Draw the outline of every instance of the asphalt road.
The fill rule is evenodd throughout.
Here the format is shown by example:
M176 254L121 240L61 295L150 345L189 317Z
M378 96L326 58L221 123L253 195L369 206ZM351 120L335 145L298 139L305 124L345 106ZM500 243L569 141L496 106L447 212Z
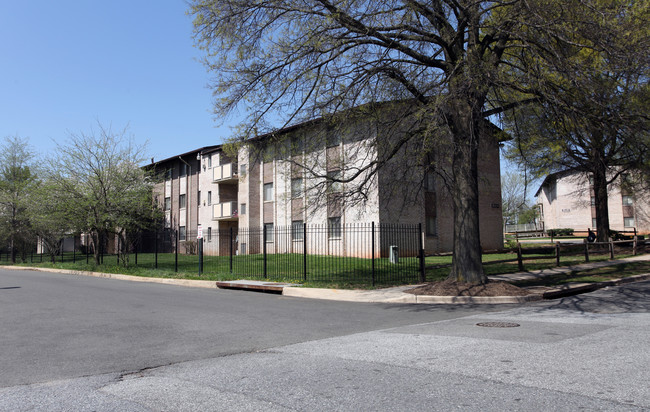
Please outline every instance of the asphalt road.
M256 351L289 344L391 327L453 318L496 308L478 308L367 304L287 298L278 295L230 290L210 290L31 271L0 270L0 364L2 368L0 387L115 372L131 371L188 361Z
M452 410L650 410L649 366L650 316L650 282L605 289L590 294L519 306L483 307L365 304L309 300L238 291L213 291L52 274L0 271L0 363L2 367L0 390L0 411L41 410L119 410L136 411L167 410ZM481 322L511 322L521 326L510 328L479 327Z

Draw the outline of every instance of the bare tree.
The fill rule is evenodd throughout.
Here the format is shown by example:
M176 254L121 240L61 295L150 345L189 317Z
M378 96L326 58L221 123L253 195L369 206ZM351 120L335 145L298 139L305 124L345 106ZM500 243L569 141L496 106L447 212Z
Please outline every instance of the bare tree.
M581 19L580 10L600 7L597 1L574 0L562 3L546 1L387 0L266 0L253 2L246 0L192 0L190 13L194 16L195 42L206 53L205 64L214 76L215 113L221 117L241 108L248 114L238 136L243 139L267 133L273 138L274 124L282 127L322 116L329 120L356 106L370 112L386 101L409 101L407 108L391 110L396 127L383 129L397 132L391 136L385 133L376 141L375 156L362 167L344 174L343 182L368 178L409 147L417 156L411 163L421 166L421 180L425 170L435 169L450 190L454 213L453 263L450 276L460 281L486 282L481 261L478 196L478 155L480 143L491 134L485 119L504 110L536 99L536 95L522 92L520 85L528 83L534 71L522 71L516 61L523 47L543 62L553 49L571 41L567 35ZM444 170L435 167L439 162L449 166ZM382 117L381 111L375 110L375 116Z
M58 146L56 157L50 160L50 187L60 202L56 212L72 221L76 232L85 232L91 235L95 264L99 263L100 254L104 249L109 236L118 236L120 247L127 246L127 233L138 230L152 220L152 182L147 175L146 171L138 165L144 161L144 147L136 144L126 133L126 129L114 132L111 127L99 125L88 133L70 133L68 143ZM121 256L125 259L129 256L125 253ZM121 248L117 253L128 251Z

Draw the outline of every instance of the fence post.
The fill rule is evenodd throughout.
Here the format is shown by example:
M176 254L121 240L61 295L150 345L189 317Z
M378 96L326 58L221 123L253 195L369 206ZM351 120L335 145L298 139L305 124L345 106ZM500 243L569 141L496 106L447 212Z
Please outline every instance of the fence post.
M636 256L637 254L637 245L638 237L635 233L633 241L633 255Z
M521 244L519 243L517 243L517 251L518 269L520 271L524 271L523 260L522 255L522 251Z
M118 233L117 245L116 250L116 254L117 266L119 266L119 262L120 248L121 238Z
M267 276L267 248L266 244L267 234L267 228L265 224L263 227L263 275L266 280Z
M306 227L306 223L303 223L303 280L307 282L307 242Z
M157 269L158 267L158 232L157 227L154 233L154 268Z
M178 272L178 253L180 238L178 229L176 229L175 232L175 272ZM186 231L186 235L187 237L187 233Z
M614 260L614 245L613 240L610 236L609 243L610 255L610 259Z
M200 277L203 270L203 238L199 238L201 239L198 239L198 274Z
M588 243L587 239L584 239L584 246L585 262L589 263L589 256Z
M234 273L233 272L233 229L234 228L230 227L230 237L229 241L230 247L230 274ZM219 236L220 238L220 234L219 232ZM221 239L218 240L221 241Z
M560 241L556 242L556 266L560 266Z
M420 281L422 282L426 282L425 261L425 257L423 241L422 223L418 223L418 232L419 244L420 266Z
M371 225L371 238L372 236L371 243L371 282L372 286L375 286L375 222L373 221Z

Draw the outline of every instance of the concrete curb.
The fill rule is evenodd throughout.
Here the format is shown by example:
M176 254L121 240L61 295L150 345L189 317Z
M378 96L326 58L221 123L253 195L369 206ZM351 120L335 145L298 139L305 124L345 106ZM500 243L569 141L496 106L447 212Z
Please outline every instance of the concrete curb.
M577 294L586 293L607 287L643 281L650 280L650 274L641 274L615 280L593 283L569 283L564 286L543 292L541 296L545 299L554 299Z
M411 285L406 287L392 288L389 290L364 291L310 288L294 287L285 287L283 291L283 296L330 300L364 302L369 303L395 303L426 304L515 304L543 300L542 294L534 294L523 296L474 297L470 296L440 296L416 295L404 292L417 286Z
M605 287L650 280L650 274L642 274L616 280L594 283L576 283L524 296L503 296L491 297L469 296L443 296L415 295L404 292L420 285L410 285L381 290L350 290L309 288L288 286L278 283L278 287L282 287L282 296L367 303L435 304L518 304L556 298L594 291ZM1 269L18 270L29 270L64 274L114 279L138 282L144 282L198 288L217 289L220 282L205 280L196 280L144 277L129 275L60 269L16 266L0 266ZM274 282L264 282L266 289Z
M216 289L217 287L215 281L207 280L198 280L178 279L166 278L144 277L130 275L84 271L79 271L63 269L46 268L15 266L0 266L0 268L14 270L29 270L56 273L74 275L124 280L128 281L154 283L190 287Z

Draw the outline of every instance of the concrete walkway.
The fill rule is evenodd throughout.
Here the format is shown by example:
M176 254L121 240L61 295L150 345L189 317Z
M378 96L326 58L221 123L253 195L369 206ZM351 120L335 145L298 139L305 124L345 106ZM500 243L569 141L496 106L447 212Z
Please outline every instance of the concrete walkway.
M373 290L348 290L295 287L284 287L282 294L286 296L361 302L404 303L449 304L489 304L520 303L564 296L573 294L589 292L604 287L625 283L650 279L650 274L644 274L614 281L595 283L569 283L562 286L550 288L529 288L533 294L524 296L476 297L460 296L427 296L410 294L404 292L419 285L404 286ZM640 255L634 257L603 261L592 262L571 266L491 276L487 277L491 280L508 282L540 279L547 276L586 270L638 261L650 261L650 255Z

